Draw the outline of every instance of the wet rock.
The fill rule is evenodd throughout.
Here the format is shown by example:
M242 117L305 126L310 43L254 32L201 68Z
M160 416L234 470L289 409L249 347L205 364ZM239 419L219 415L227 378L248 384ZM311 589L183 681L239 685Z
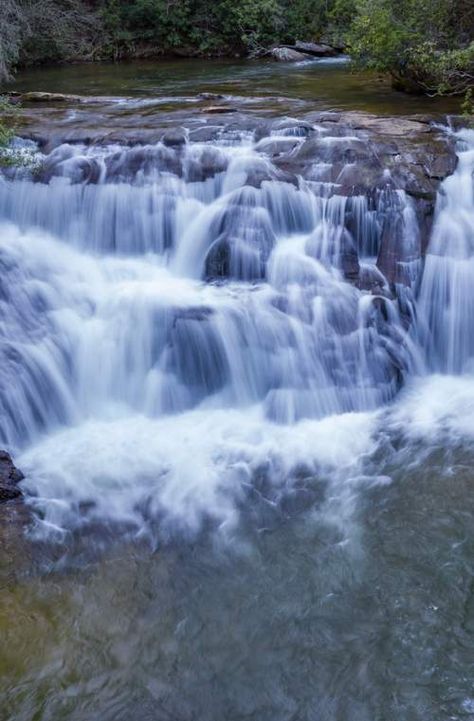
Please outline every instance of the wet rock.
M82 97L78 95L68 94L33 91L31 92L22 93L21 100L23 102L80 102Z
M205 312L201 315L193 316L183 314L174 320L168 339L168 346L166 370L175 374L183 388L187 388L191 395L186 402L199 402L203 397L213 393L222 388L228 381L229 370L226 352L221 335L212 321L212 316Z
M330 57L335 56L339 53L335 48L328 44L322 43L318 43L297 41L294 45L290 45L284 46L315 57Z
M47 183L55 176L61 176L68 177L71 183L94 184L100 180L101 168L97 159L89 157L75 155L71 147L71 153L67 154L67 150L62 158L58 151L62 148L57 148L42 164L40 168L35 175L35 181Z
M388 190L381 199L379 210L382 221L382 229L379 250L377 260L377 266L391 285L395 284L410 285L412 280L411 272L416 266L416 262L421 260L421 246L418 227L411 227L408 236L406 232L406 218L404 214L404 204L399 194Z
M445 118L446 125L447 123L451 129L455 131L458 131L466 128L466 117L462 115L450 115Z
M358 279L360 270L358 252L352 237L349 232L344 232L341 242L341 268L345 278L350 282L355 283Z
M188 182L202 182L211 177L213 177L217 174L225 171L227 167L228 161L227 157L216 148L210 147L204 150L197 158L188 159L185 165L185 177Z
M296 161L314 161L318 160L333 163L337 162L354 163L359 160L363 160L372 154L371 149L367 142L362 139L351 137L334 138L334 137L327 138L315 137L313 136L306 140L295 153L294 157Z
M84 104L88 105L107 104L113 104L117 102L119 98L108 96L85 96L74 94L69 94L46 92L33 91L24 93L19 96L21 102L32 103L59 103Z
M418 200L427 200L435 203L438 184L429 178L420 166L413 165L408 167L403 165L396 169L393 173L393 178L396 185L403 188L407 194Z
M430 179L441 180L454 173L457 162L457 158L451 138L444 138L437 140L432 140L423 155L423 167L426 174Z
M282 138L274 137L267 137L269 138L264 138L257 144L256 149L257 151L273 157L277 157L292 151L299 143L298 138L286 137Z
M222 234L211 246L206 256L205 263L205 279L212 280L230 278L249 281L264 279L266 274L266 265L271 249L259 233L255 233L255 238L238 237Z
M375 157L371 157L366 160L361 160L355 163L334 165L332 170L339 170L339 172L334 174L332 179L341 186L341 192L346 195L359 194L357 193L370 194L374 188L384 187L389 181L384 173L384 168L381 162Z
M232 248L233 244L239 241L225 236L220 236L211 246L206 256L205 263L205 273L206 279L210 279L227 278L231 276L232 254Z
M182 176L182 163L180 158L173 148L166 148L154 146L139 146L115 153L105 158L106 174L107 180L133 180L140 171L146 175L155 171L159 171L172 173L178 176Z
M387 297L391 296L387 282L384 276L376 266L369 264L361 264L359 273L358 286L361 290L365 290L376 295L383 295Z
M22 494L17 484L24 478L22 472L15 467L10 455L5 451L0 451L0 503L20 497Z
M202 108L201 112L211 114L217 114L232 113L237 112L237 109L231 106L227 105L213 105Z
M282 118L270 123L266 128L266 133L255 138L259 140L267 136L279 136L291 138L306 138L314 131L314 127L311 122L289 118Z
M215 101L216 100L221 100L225 99L225 96L221 94L209 92L202 92L204 93L199 93L197 97L200 99L205 100L211 101L211 100Z
M256 193L247 187L247 192L236 197L236 203L225 209L214 221L211 227L211 235L216 239L209 248L205 261L205 277L209 279L230 278L250 281L264 279L266 271L266 264L276 241L267 211L254 205L240 205L239 200L249 202L249 193Z
M204 125L191 130L190 130L189 134L189 138L190 142L197 142L202 143L211 142L216 140L222 128L218 125Z
M431 128L425 123L402 117L381 117L373 115L369 113L351 111L345 114L345 118L350 125L355 129L364 129L384 136L399 137L413 136L422 133L431 133Z
M416 199L415 206L420 236L420 240L421 256L424 257L430 240L435 211L435 201L432 199Z
M163 144L168 147L178 147L186 144L186 131L182 128L177 128L166 131L162 138Z
M321 111L313 114L311 116L312 121L316 123L338 123L341 119L342 116L340 112L332 111Z
M312 56L292 48L284 46L276 47L271 50L271 55L276 61L287 62L300 62L306 60L311 59Z

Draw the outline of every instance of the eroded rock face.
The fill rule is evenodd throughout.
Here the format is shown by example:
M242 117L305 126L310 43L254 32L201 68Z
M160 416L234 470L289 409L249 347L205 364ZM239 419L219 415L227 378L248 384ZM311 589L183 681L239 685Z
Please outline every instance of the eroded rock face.
M20 497L22 494L18 484L24 477L21 471L17 469L14 465L10 455L5 451L0 451L0 503Z

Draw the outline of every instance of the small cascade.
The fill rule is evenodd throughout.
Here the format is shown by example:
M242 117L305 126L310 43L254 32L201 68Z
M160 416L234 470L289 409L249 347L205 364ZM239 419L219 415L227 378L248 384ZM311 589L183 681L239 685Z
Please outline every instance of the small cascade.
M66 505L41 506L54 527L82 521L73 499L114 517L136 518L138 506L147 508L151 482L154 508L177 503L189 522L192 508L204 507L206 497L227 484L231 487L262 473L280 485L300 462L302 450L312 469L313 434L333 425L330 416L339 415L342 430L358 420L342 421L342 414L375 410L393 398L407 376L421 370L420 352L413 340L413 296L421 272L419 235L411 200L389 182L366 193L351 192L328 175L332 151L341 156L341 137L327 138L305 177L275 162L281 145L296 153L309 132L308 125L282 124L266 137L228 130L211 142L192 142L184 135L146 147L62 145L52 151L32 174L7 172L0 182L0 446L22 456L26 470L32 469L31 489L41 497L69 497ZM93 489L106 484L114 501L106 508ZM60 467L50 455L56 443L69 460ZM337 465L341 450L324 452L320 443L317 454ZM81 484L83 458L91 452L89 480ZM126 473L113 461L126 453L133 461ZM181 436L195 463L179 448ZM196 423L205 430L206 440L202 447ZM360 153L361 141L348 138ZM324 131L315 130L319 143Z
M435 221L432 236L429 244L418 302L419 314L422 325L420 332L422 341L425 346L429 365L434 371L453 374L473 370L474 350L474 295L472 291L474 286L474 130L463 130L456 134L459 143L458 164L454 173L443 182L438 196Z

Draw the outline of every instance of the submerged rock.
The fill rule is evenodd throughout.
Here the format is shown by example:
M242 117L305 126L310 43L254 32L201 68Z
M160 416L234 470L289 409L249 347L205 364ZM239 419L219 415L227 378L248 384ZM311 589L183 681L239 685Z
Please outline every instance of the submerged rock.
M14 465L10 455L5 451L0 451L0 503L17 498L22 495L21 491L17 485L24 477L21 471L17 469Z

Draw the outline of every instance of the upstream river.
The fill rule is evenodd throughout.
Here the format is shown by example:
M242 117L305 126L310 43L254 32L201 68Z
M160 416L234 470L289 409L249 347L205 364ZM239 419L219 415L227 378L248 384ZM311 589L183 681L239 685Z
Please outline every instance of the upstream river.
M165 114L175 107L197 118L196 94L209 93L242 98L246 111L273 116L265 131L241 119L210 134L174 136L152 145L62 143L39 154L41 170L7 172L0 184L0 441L24 473L25 503L0 506L0 721L371 721L461 721L474 718L474 132L450 131L459 160L441 185L425 258L413 198L389 183L367 195L349 190L341 179L356 168L371 141L352 126L287 118L312 110L361 110L386 115L454 113L456 104L401 96L376 77L353 74L341 59L331 63L162 62L41 69L20 73L14 89L102 96L160 100ZM294 178L274 147L298 158L315 138L319 149L305 177ZM394 239L401 259L395 278L384 278L378 266L382 246ZM353 154L338 155L341 141Z
M24 92L41 91L102 96L123 96L158 99L165 109L189 107L200 93L220 94L246 100L248 108L259 111L265 110L281 113L291 110L293 114L303 109L340 110L361 110L389 115L453 113L459 112L460 103L458 99L409 96L392 90L389 79L380 75L352 70L348 58L343 57L297 63L281 63L273 61L216 60L202 61L191 59L134 62L115 64L107 63L46 67L21 71L8 89Z

